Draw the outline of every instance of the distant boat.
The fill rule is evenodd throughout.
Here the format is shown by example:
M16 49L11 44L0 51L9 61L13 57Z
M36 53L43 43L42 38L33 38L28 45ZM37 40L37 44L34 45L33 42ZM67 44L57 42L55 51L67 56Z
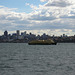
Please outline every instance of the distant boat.
M28 44L31 45L56 45L57 43L50 39L48 40L34 40L29 42Z

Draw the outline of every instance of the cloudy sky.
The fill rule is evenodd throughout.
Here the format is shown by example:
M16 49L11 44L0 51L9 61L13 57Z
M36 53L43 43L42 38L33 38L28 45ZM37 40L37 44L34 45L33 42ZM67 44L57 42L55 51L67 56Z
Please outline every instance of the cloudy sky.
M64 34L71 35L75 35L75 0L0 0L0 35L2 35L5 30L9 31L9 33L12 33L16 31L17 30L19 30L23 32L24 31L31 32L35 34L41 34L45 33L49 35L60 35Z

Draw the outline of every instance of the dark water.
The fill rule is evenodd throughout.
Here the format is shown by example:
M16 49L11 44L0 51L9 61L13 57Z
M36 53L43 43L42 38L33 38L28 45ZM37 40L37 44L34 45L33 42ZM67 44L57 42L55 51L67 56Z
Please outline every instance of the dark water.
M75 75L75 44L73 43L68 43L70 44L66 43L59 43L56 45L30 45L23 43L10 43L12 44L6 43L0 43L0 75Z

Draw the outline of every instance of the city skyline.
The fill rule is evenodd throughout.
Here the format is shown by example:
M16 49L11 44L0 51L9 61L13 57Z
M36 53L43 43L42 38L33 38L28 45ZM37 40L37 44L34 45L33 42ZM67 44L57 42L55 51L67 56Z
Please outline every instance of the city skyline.
M32 33L30 33L28 34L25 30L24 32L20 32L20 30L16 30L16 33L11 34L10 35L8 31L4 31L4 33L1 37L0 35L0 43L28 43L29 41L36 40L47 40L51 39L55 41L55 42L66 43L75 43L75 35L73 36L69 36L65 34L63 34L60 36L50 35L46 35L48 34L44 33L41 35L36 35Z
M9 1L11 0L4 1L6 0L0 0L0 34L1 36L6 29L10 34L15 32L16 30L20 30L22 32L27 31L28 33L30 32L37 35L38 34L42 35L44 33L51 35L54 35L59 36L63 34L69 35L72 36L70 35L75 35L75 1L73 0L65 0L67 1L63 0L15 0L17 1L13 0Z
M9 31L5 30L2 35L0 35L1 36L8 36L12 35L10 36L15 35L19 36L24 34L25 35L32 35L39 36L46 35L54 37L68 37L75 36L75 35L71 35L71 36L66 34L62 34L58 36L57 35L53 35L47 34L45 32L40 35L41 34L37 34L37 35L31 32L28 33L27 31L22 31L22 32L19 30L17 30L13 33L9 33Z

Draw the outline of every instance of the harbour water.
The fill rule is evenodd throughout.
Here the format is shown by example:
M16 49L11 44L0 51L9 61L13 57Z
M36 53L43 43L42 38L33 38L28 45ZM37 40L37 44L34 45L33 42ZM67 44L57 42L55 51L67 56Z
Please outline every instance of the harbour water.
M23 43L0 43L0 75L75 75L75 43L59 43L56 45L29 45L26 43L27 44Z

